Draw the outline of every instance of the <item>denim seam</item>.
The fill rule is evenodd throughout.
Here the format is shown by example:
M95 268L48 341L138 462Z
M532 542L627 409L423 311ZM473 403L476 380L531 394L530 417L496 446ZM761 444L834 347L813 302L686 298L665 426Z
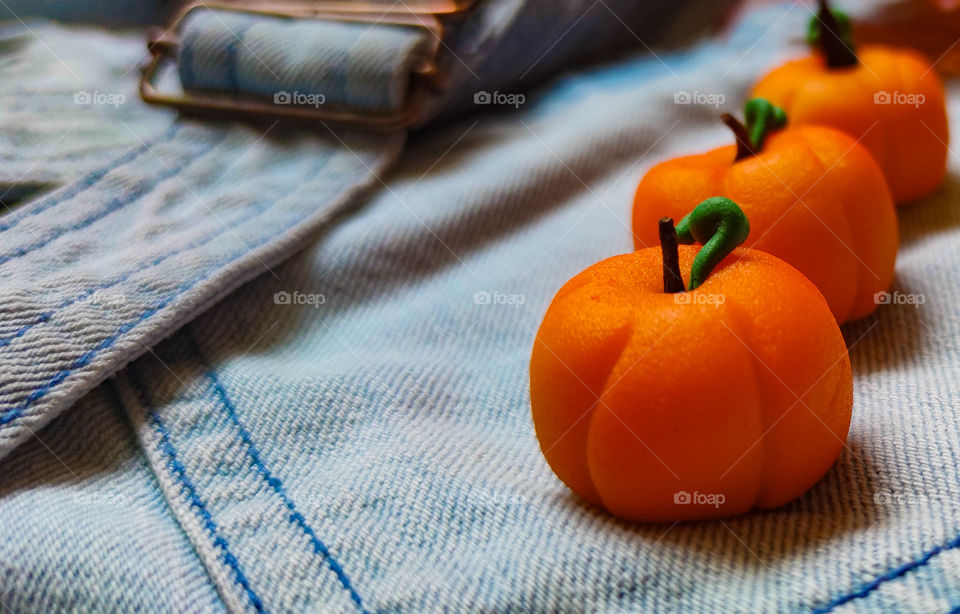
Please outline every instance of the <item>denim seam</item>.
M68 367L55 374L48 382L32 391L22 403L5 411L0 417L0 432L8 424L22 415L24 411L49 393L72 373L85 366L101 352L114 345L121 337L139 324L153 316L180 296L221 269L246 256L254 250L283 235L305 220L299 216L294 222L284 227L278 232L268 235L252 246L248 246L231 257L178 287L172 294L144 312L139 316L123 325L115 333L81 356ZM389 147L386 153L390 154L393 150Z
M39 214L48 210L57 205L82 193L91 188L110 172L133 161L143 153L153 146L169 142L181 128L182 124L177 122L164 134L129 151L102 168L89 174L83 179L75 183L60 194L47 201L27 210L21 215L0 225L0 232L4 232L12 228L25 219Z
M219 529L210 512L187 473L186 468L179 459L176 449L170 439L170 433L152 407L152 403L146 388L133 366L128 369L128 380L143 404L146 414L159 438L157 449L167 460L167 467L187 498L190 507L194 508L213 546L221 552L220 560L233 572L235 582L241 587L257 612L265 612L262 600L252 588L236 557L231 551L228 541L219 534Z
M28 246L0 255L0 265L24 256L51 243L63 236L83 229L125 207L154 188L160 183L183 171L193 163L202 158L226 137L227 132L220 132L218 136L194 155L186 157L182 164L172 168L168 167L166 171L155 177L154 181L145 186L132 190L131 193L122 198L113 198L105 208L77 223L70 226L59 228L50 235Z
M75 371L85 366L102 351L112 346L125 334L144 321L148 319L193 287L205 280L222 266L226 266L250 252L242 251L219 266L209 269L202 275L192 279L178 287L172 294L145 311L141 315L121 326L114 335L104 340L92 349L82 355L67 368L58 372L45 384L33 390L21 404L6 411L0 418L0 428L22 415L23 411L48 394L71 374ZM270 235L265 241L272 239L278 235Z
M22 337L33 328L48 321L69 306L87 298L98 291L107 289L127 281L131 276L148 270L159 265L168 258L199 248L224 235L227 231L255 218L273 207L269 206L256 211L252 216L245 217L233 224L229 225L199 241L161 255L139 268L135 268L130 270L111 281L87 288L72 298L62 302L53 309L39 315L31 322L23 326L11 335L0 339L0 348L5 347L15 340Z
M240 226L267 213L273 209L275 202L269 203L262 203L252 210L252 215L243 217L231 224L225 225L223 229L201 240L157 257L152 261L139 268L132 269L122 274L111 282L106 282L86 289L74 297L63 302L54 308L37 316L32 322L23 326L11 335L4 337L0 337L0 348L5 347L15 340L22 337L33 328L50 320L67 307L90 296L97 291L108 289L127 280L134 275L148 270L159 265L168 258L199 248L224 235L227 231ZM312 170L311 175L318 172L329 162L329 157L324 157L316 168ZM294 186L285 194L276 199L280 200L295 192L298 186Z
M825 614L844 604L854 600L866 597L884 583L902 577L911 571L927 564L937 555L949 550L960 548L960 535L944 544L933 548L912 561L899 566L876 578L858 590L835 599L822 607L814 610L814 614Z
M210 382L217 400L224 410L230 420L237 429L241 440L246 447L251 461L263 480L280 499L289 512L288 521L299 528L308 539L315 554L321 556L361 612L367 613L361 598L341 565L307 522L305 518L297 509L292 499L288 496L281 480L272 474L264 463L249 431L245 428L240 420L235 406L228 396L225 389L212 365L203 355L189 325L185 329L185 336L189 341L192 351L197 358Z
M215 588L218 600L221 604L225 601L216 586L215 580L210 573L192 538L192 534L179 521L178 517L169 500L162 481L150 459L147 444L139 435L133 417L136 406L126 403L121 392L122 387L117 378L104 382L104 394L119 420L127 426L130 436L137 445L137 464L147 475L153 493L151 493L152 499L169 514L168 519L183 535L198 563ZM132 379L139 377L139 373L133 373L134 367L126 371L126 389L131 391L136 395L145 416L149 408L149 399L145 403L144 398L148 396L144 387L143 393L133 385ZM142 380L137 380L142 386Z

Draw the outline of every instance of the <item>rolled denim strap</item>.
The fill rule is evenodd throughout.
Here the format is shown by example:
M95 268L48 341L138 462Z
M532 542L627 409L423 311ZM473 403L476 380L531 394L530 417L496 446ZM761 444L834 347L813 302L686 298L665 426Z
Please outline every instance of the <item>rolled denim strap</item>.
M277 104L301 104L338 107L360 112L385 113L399 111L404 105L414 65L423 56L430 34L422 28L388 24L287 17L216 9L198 8L188 12L182 21L178 68L181 82L184 89L212 91L267 97Z

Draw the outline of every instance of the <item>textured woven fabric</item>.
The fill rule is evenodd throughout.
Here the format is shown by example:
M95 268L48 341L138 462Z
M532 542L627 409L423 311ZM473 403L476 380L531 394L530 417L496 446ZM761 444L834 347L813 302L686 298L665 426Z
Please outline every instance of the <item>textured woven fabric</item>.
M194 548L175 521L140 450L114 392L103 387L88 395L54 430L26 443L15 456L5 459L0 474L5 523L0 531L0 611L16 613L89 612L226 612L226 608L195 553Z
M938 193L900 212L902 240L895 291L925 298L924 304L891 304L845 329L856 377L856 400L848 448L831 472L803 498L780 509L716 522L653 526L622 523L576 499L552 474L541 456L529 416L527 369L533 335L551 297L568 278L601 258L631 250L628 207L642 171L660 159L729 142L730 136L717 120L718 108L736 108L757 73L795 52L788 44L810 13L795 5L754 14L732 37L680 55L639 56L565 77L529 97L521 108L503 107L415 138L382 189L299 255L248 283L99 388L0 463L0 601L15 612L75 611L426 612L459 611L536 612L947 612L960 605L960 449L957 292L960 160L952 155L950 178ZM214 164L235 132L217 136L188 124L158 138L185 138L201 157L175 156L169 164ZM317 155L299 152L285 166L318 163ZM157 209L184 198L157 199Z
M17 203L39 190L49 189L75 181L160 132L170 124L172 114L148 108L138 101L136 79L144 48L142 33L110 34L90 29L78 31L55 25L35 22L27 26L15 21L0 25L0 82L4 83L0 97L0 203Z

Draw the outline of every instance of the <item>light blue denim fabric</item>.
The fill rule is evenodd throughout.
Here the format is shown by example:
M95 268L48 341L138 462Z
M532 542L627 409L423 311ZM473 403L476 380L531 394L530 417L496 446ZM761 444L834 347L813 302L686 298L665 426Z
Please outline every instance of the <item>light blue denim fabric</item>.
M500 107L415 137L394 171L355 213L340 220L298 255L245 285L100 387L0 462L0 600L10 611L533 612L860 612L946 612L960 604L960 511L956 280L960 159L951 158L951 176L942 191L904 211L896 290L925 296L924 305L889 305L845 330L856 375L856 401L848 448L832 471L809 494L784 508L711 523L651 526L622 523L576 499L543 462L530 421L526 372L533 335L547 305L564 280L601 258L631 250L629 212L633 188L644 170L659 159L730 142L713 105L674 103L679 93L725 96L724 110L736 108L757 73L797 51L787 44L809 14L801 6L754 13L729 39L707 43L683 54L641 55L571 74L530 95L520 108ZM224 183L248 181L283 148L264 144L222 182L210 178L247 138L231 131L219 142L192 123L185 144L211 152L169 163L200 166L183 179L236 198ZM319 162L310 142L284 135L288 166ZM180 186L173 196L147 201L148 212L175 210L187 199ZM147 256L160 257L177 248L157 243Z
M0 24L0 74L4 83L0 98L0 201L6 204L24 201L33 191L48 190L74 182L166 129L172 120L172 114L157 111L137 102L137 84L135 79L143 54L143 34L139 32L122 35L91 29L70 29L37 22L27 25L14 21ZM89 104L77 104L88 96ZM94 105L94 95L101 102Z

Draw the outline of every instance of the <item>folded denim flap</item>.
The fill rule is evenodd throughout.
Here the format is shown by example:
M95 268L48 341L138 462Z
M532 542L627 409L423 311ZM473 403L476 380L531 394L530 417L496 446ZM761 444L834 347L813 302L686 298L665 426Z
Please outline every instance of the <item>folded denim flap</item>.
M0 299L0 459L81 396L243 282L265 272L302 245L319 227L352 202L399 153L402 134L371 136L344 132L327 138L273 130L268 137L261 129L200 125L179 121L170 130L72 185L19 210L0 223Z
M190 11L182 21L179 74L184 90L210 90L267 97L279 104L327 105L367 112L396 112L404 106L412 69L425 52L429 34L425 29L398 25L305 18L284 17L227 10L199 8Z

